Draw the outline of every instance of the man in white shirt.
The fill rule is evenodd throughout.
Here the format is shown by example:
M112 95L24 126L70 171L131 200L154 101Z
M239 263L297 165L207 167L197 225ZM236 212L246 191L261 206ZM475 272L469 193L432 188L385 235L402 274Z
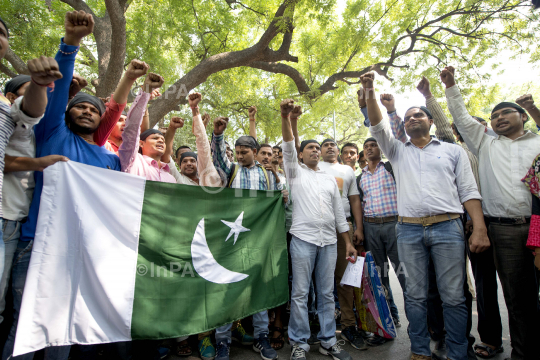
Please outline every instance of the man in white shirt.
M540 136L525 130L524 125L528 118L524 109L514 103L504 102L497 105L491 112L491 124L498 137L493 137L486 133L484 127L469 115L454 79L454 68L448 67L441 72L441 79L446 86L446 93L448 105L456 126L470 150L478 154L480 180L484 214L489 220L489 234L493 244L495 264L502 285L509 316L509 325L512 342L512 359L527 359L538 358L536 343L540 335L538 303L538 283L536 278L533 255L526 246L531 216L532 199L530 191L521 180L526 174L533 160L538 154L540 147Z
M410 138L405 144L395 138L387 121L382 122L382 116L376 100L373 85L374 73L370 72L360 77L365 92L369 118L371 122L370 130L383 152L392 164L397 187L398 221L396 228L399 257L407 276L405 296L405 306L409 324L409 335L411 343L412 360L431 359L430 340L427 325L428 263L430 255L437 274L437 281L443 303L445 324L447 333L448 358L454 360L466 360L468 343L466 335L467 311L463 289L466 276L465 259L465 239L460 216L463 212L462 204L467 210L474 224L474 231L469 240L471 252L482 252L490 246L481 208L481 200L467 156L463 148L430 137L429 130L434 121L419 107L412 107L404 114L405 131Z
M363 231L363 223L361 203L358 189L356 185L356 178L353 169L348 165L339 164L337 160L339 149L336 142L331 139L325 139L321 145L321 153L323 161L318 163L319 169L329 174L335 178L342 197L342 203L349 229L348 234L355 245L363 245L364 238ZM338 285L336 289L340 306L341 316L342 339L350 342L353 347L360 350L365 350L367 347L362 337L356 328L356 318L354 312L354 287L346 285L342 286ZM335 272L335 277L336 285L340 283L348 263L346 259L346 243L344 239L337 230L337 260ZM356 230L353 230L351 212L354 218Z
M58 64L54 59L42 57L29 62L29 68L31 76L18 76L19 83L14 85L9 82L6 86L6 94L9 92L12 103L10 114L15 124L14 130L5 149L5 157L4 180L2 189L1 206L4 214L0 218L0 224L3 224L0 232L3 236L2 246L5 250L0 252L0 306L0 324L3 320L2 314L6 306L5 297L8 289L13 259L20 236L21 225L27 217L34 189L34 171L42 171L47 167L59 161L67 161L66 156L52 155L35 159L36 147L33 127L42 119L47 103L46 87L38 84L48 84L62 77L58 71ZM51 71L52 75L48 74L47 71L36 71L41 67Z
M349 226L346 220L341 197L335 178L319 169L320 146L316 140L305 140L300 146L299 157L304 164L299 164L289 117L294 107L294 100L282 100L281 107L284 167L295 205L293 211L293 222L290 231L292 235L290 251L293 273L291 312L289 324L289 336L292 347L291 360L305 359L310 347L307 342L311 335L308 316L307 305L309 286L314 272L319 321L321 329L317 337L321 342L320 353L331 356L335 359L350 360L351 356L339 347L335 334L336 326L334 319L335 305L333 294L334 284L334 273L337 257L337 246L336 227L344 240L346 251L343 255L355 262L357 253L349 237Z

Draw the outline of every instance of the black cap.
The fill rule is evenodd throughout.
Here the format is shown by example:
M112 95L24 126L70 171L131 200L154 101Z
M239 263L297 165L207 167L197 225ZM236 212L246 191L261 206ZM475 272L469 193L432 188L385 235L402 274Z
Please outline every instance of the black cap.
M74 106L80 103L84 103L85 102L94 105L98 110L101 117L105 112L106 108L102 100L94 96L81 92L79 92L69 103L66 111L69 112L70 109Z
M242 137L238 138L235 144L235 148L237 146L243 146L248 147L252 149L259 149L259 144L255 138L251 136L240 136Z
M162 136L163 136L163 133L161 131L154 129L149 129L140 134L140 140L145 141L147 137L153 134L158 134Z
M303 152L304 148L309 144L311 143L315 143L319 145L319 146L321 145L317 142L319 141L313 140L305 140L301 142L300 148L300 152Z

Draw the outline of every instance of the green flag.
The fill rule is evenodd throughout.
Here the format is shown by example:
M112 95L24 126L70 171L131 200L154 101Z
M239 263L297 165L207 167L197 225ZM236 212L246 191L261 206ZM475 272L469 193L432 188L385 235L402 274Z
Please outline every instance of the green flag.
M288 263L283 200L280 192L208 188L147 181L141 177L71 162L49 166L44 173L44 185L37 228L18 326L14 353L18 355L50 346L78 344L93 344L141 339L165 339L200 333L285 303L288 299Z

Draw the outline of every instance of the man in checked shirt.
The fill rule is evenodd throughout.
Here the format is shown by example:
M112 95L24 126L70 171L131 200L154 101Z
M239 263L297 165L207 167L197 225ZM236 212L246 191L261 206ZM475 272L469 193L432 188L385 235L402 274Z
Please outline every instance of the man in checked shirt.
M396 185L390 166L381 161L381 151L375 138L370 137L364 143L363 150L369 164L362 171L357 182L363 209L364 219L364 243L366 250L371 251L376 264L380 269L380 273L382 277L382 283L387 289L389 294L388 300L392 317L396 326L401 326L397 307L394 302L389 280L389 259L398 277L401 287L405 292L406 277L399 260L395 229L398 218Z

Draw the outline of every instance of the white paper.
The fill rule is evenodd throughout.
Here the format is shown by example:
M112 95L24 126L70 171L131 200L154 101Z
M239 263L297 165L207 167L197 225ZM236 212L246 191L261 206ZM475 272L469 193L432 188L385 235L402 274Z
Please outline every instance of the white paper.
M361 287L363 270L364 268L364 264L365 258L358 256L355 263L349 262L340 283L341 286L348 285L359 288Z

